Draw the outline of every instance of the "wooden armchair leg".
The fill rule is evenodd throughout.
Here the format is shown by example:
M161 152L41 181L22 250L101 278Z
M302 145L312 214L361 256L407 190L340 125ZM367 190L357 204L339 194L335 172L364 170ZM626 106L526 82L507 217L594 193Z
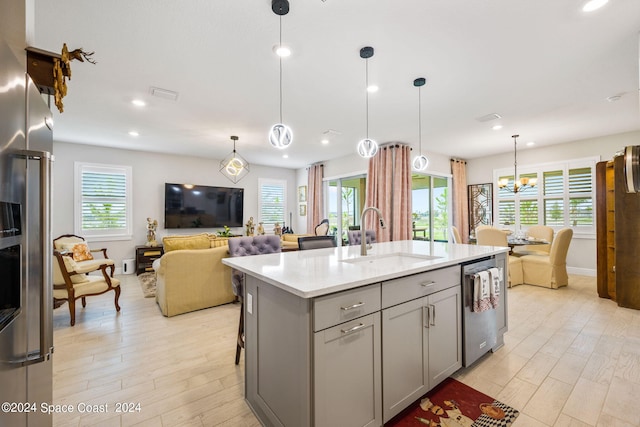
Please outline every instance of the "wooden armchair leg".
M114 267L113 263L110 267L110 277L113 278L114 276L115 265Z
M238 332L237 343L235 362L236 365L238 365L240 359L241 349L244 348L244 307L243 302L241 302L240 315Z
M121 309L121 307L119 305L119 299L121 291L120 286L118 286L114 288L115 294L115 304L116 310L118 313Z
M81 297L82 307L85 308L86 306L86 299L85 297Z
M68 301L70 316L70 325L73 326L75 325L75 299L71 298L70 297Z

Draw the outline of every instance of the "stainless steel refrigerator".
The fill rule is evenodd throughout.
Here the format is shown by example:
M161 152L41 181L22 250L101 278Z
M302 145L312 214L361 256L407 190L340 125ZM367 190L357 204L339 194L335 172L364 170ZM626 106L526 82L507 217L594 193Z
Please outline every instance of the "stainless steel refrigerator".
M0 406L0 427L36 427L52 425L52 416L45 411L52 400L52 357L53 349L51 264L52 250L50 230L50 191L52 148L51 112L26 72L4 41L0 39Z

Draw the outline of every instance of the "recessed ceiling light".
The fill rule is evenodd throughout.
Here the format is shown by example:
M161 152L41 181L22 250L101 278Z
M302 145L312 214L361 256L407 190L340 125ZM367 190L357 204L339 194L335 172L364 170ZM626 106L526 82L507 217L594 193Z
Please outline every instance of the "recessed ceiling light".
M282 157L285 159L288 159L290 157L286 154L285 153Z
M146 106L146 102L142 100L138 99L134 99L133 101L132 99L132 104L139 107L143 107Z
M608 1L609 0L590 0L584 4L582 11L587 12L591 12L596 10L604 6Z
M525 144L528 146L534 146L536 143L534 141L530 141Z
M276 45L272 48L275 54L281 57L288 57L290 56L292 52L290 48L288 46L284 45Z
M492 128L492 130L499 130L503 128L503 126L501 125L494 125Z
M374 93L378 91L379 89L380 88L376 85L370 85L367 87L367 91L370 93Z
M129 134L130 136L135 137L139 136L139 133L136 131L130 131Z
M331 142L327 139L323 139L322 141L321 139L321 143L324 145L330 144L328 143Z

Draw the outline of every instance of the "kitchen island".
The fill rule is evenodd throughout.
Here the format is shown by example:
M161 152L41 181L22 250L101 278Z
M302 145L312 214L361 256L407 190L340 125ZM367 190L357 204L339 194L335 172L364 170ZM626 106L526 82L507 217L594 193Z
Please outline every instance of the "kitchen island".
M506 247L490 247L417 241L375 243L367 256L360 256L360 246L353 246L224 259L223 263L246 273L244 302L245 312L245 398L260 421L266 426L380 426L459 368L462 363L462 318L461 265L480 260L491 260L507 274ZM500 306L497 343L487 346L487 351L502 343L502 335L506 330L506 294L502 285L503 302Z

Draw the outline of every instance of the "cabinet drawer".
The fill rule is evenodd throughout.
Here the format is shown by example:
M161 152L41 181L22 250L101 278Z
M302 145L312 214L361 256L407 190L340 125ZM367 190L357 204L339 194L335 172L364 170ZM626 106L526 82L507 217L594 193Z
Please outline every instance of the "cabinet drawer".
M316 298L313 303L314 331L318 331L380 310L380 284L375 284L364 287Z
M440 269L383 282L381 291L382 299L382 308L388 307L431 294L460 284L460 266L456 265L451 267Z

